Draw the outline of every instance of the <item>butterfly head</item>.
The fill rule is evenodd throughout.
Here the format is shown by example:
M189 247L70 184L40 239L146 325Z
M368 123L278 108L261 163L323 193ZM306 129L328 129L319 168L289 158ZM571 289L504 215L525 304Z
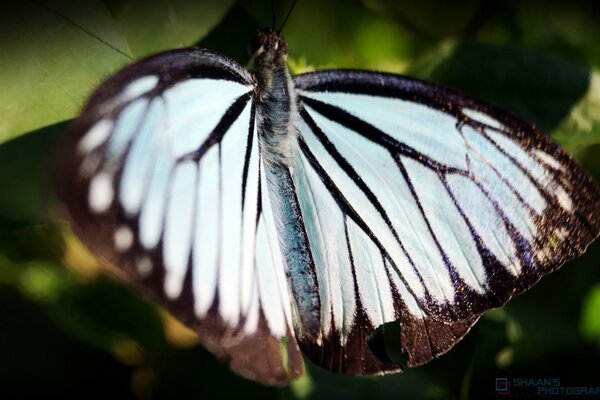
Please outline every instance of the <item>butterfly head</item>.
M264 29L258 31L251 43L251 51L255 60L259 67L271 66L285 61L287 56L287 45L283 39L276 30L270 29Z

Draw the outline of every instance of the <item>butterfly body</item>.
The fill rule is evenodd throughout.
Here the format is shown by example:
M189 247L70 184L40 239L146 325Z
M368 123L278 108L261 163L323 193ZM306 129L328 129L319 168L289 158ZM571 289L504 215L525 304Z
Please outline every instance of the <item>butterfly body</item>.
M295 92L292 80L287 67L287 46L275 30L258 31L257 38L258 48L254 51L255 57L254 75L257 83L257 92L256 105L258 118L256 123L258 134L261 157L265 164L265 176L269 190L268 194L273 200L273 213L280 239L280 245L286 249L283 253L289 282L295 296L294 307L301 321L302 331L316 340L320 334L320 303L318 295L318 284L305 230L300 218L301 212L292 178L294 157L298 150L297 133L294 121L298 118Z
M57 191L68 210L76 232L96 252L125 270L132 284L155 299L198 332L204 344L239 373L268 384L282 384L302 373L301 349L314 362L333 371L360 375L387 373L422 364L445 352L464 336L484 311L503 304L585 249L600 232L600 196L594 183L559 147L530 124L459 93L418 80L391 74L348 70L323 71L291 77L286 66L287 45L275 31L263 31L258 34L253 73L226 57L201 49L184 49L159 54L126 68L102 84L74 124L63 148L57 176ZM387 354L381 326L396 320L402 328L398 341L407 361L395 361Z

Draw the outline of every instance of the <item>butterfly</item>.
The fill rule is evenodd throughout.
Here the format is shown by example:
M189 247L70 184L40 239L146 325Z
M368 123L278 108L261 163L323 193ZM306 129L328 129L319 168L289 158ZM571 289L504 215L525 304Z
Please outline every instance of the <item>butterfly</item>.
M271 29L258 31L252 72L227 57L205 49L191 48L162 52L124 68L98 86L62 144L56 174L56 190L68 212L74 230L93 251L123 269L131 285L155 300L199 334L203 344L239 374L266 384L283 384L303 373L303 354L327 370L356 375L391 373L423 364L452 348L488 309L502 305L584 250L600 233L600 193L588 175L559 146L532 125L493 107L450 89L401 75L357 70L326 70L290 77L286 63L287 47L279 32ZM406 358L400 362L386 352L384 325L396 321L401 329L395 340Z

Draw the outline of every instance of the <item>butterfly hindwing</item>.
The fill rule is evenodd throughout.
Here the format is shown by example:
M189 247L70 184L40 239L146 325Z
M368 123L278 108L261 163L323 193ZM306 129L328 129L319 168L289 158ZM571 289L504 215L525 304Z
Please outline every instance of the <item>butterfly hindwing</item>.
M408 355L408 366L420 365L454 345L485 310L501 305L583 251L600 232L600 194L590 179L558 146L532 126L497 109L434 85L396 75L337 70L304 74L293 78L298 91L299 117L297 125L299 148L294 167L294 178L318 278L321 301L322 343L300 338L303 349L317 363L334 370L358 374L390 372L402 367L388 358L379 329L385 323L399 319L402 351Z
M291 328L290 302L276 229L267 193L264 163L261 158L256 123L255 78L233 61L206 50L189 49L166 52L139 62L121 71L101 85L71 128L72 132L62 149L57 186L59 195L68 208L75 230L92 249L125 270L128 280L158 301L199 334L204 344L217 355L231 359L231 367L239 373L270 384L285 382L302 372L302 362Z

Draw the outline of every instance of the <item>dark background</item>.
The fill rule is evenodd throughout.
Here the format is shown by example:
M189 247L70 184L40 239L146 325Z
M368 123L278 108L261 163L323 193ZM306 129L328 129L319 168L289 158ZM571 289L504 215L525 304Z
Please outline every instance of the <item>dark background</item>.
M486 314L466 338L445 355L423 367L392 376L352 378L328 373L307 362L307 375L285 388L268 388L237 377L198 344L193 335L157 307L119 284L116 270L95 260L68 230L50 191L50 149L96 85L118 68L148 54L165 49L195 44L216 50L245 64L248 60L247 43L257 27L271 25L271 1L106 0L102 1L25 1L1 6L0 13L0 398L38 397L131 398L176 398L237 397L298 399L355 398L461 399L495 397L495 378L560 378L562 386L600 386L600 246L596 243L583 255L502 308ZM300 0L283 33L289 45L290 67L294 73L329 67L364 68L404 73L451 86L502 107L542 127L600 182L600 8L592 2L509 1L407 1L377 0L324 2ZM276 1L276 19L280 23L291 2Z

